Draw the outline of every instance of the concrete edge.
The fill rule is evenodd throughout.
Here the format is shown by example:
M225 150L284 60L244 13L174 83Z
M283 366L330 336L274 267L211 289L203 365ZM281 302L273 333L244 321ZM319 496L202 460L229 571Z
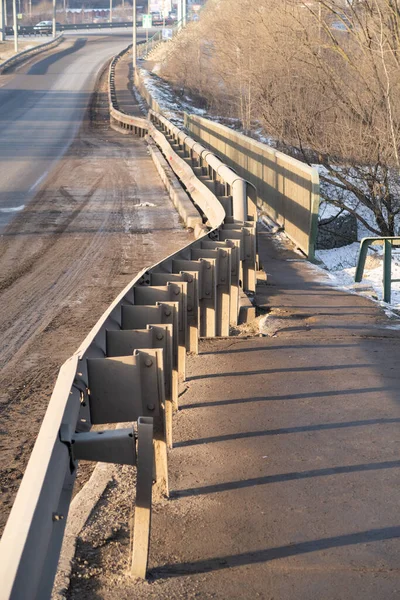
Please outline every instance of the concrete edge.
M69 512L56 576L53 588L52 595L52 600L65 600L70 581L78 536L87 522L96 505L100 499L112 477L115 466L116 465L98 462L89 480L75 497L71 504Z

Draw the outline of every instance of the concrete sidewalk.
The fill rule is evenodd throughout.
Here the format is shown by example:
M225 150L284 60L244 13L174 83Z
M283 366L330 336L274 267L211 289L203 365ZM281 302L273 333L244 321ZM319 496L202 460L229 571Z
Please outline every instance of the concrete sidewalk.
M133 70L132 63L132 53L129 51L121 57L121 59L116 63L115 72L115 87L119 110L129 115L136 117L145 117L132 90L132 74Z
M293 252L275 246L267 232L260 231L260 256L268 274L268 284L259 288L258 303L268 307L277 318L275 337L203 341L200 356L189 359L187 388L180 399L181 409L175 420L175 446L170 456L171 500L153 515L150 558L151 582L135 584L134 591L140 598L193 598L246 599L263 598L271 600L392 599L400 597L399 441L400 409L400 335L378 306L366 299L331 288L315 268ZM102 590L102 598L112 598L112 590Z

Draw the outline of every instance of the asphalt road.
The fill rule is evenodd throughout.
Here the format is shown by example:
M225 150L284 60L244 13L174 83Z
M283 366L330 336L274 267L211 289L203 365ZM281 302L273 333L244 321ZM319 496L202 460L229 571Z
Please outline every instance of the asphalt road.
M114 31L99 35L77 34L69 35L58 49L44 55L42 59L35 58L33 62L17 67L14 73L0 76L0 231L32 198L54 164L66 151L76 134L87 108L99 71L106 61L131 42L131 32Z

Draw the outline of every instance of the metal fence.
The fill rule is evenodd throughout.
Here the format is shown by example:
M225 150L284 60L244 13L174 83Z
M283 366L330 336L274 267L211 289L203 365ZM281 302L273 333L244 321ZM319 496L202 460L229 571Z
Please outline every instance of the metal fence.
M285 232L310 259L314 258L315 246L318 224L319 192L319 178L317 170L287 155L218 123L190 114L185 114L185 127L194 138L204 144L225 162L236 170L239 175L253 184L257 191L257 203L272 219L284 228Z
M163 150L174 170L180 173L201 215L203 226L198 239L154 266L144 269L120 294L100 319L74 355L62 366L41 428L1 541L0 577L2 582L2 599L43 600L50 597L60 551L75 479L80 459L137 465L137 482L132 571L137 577L146 575L152 493L168 495L168 450L173 447L172 414L178 407L178 382L185 379L186 352L197 352L199 336L229 335L230 326L237 323L239 307L239 291L242 281L250 290L253 286L256 258L254 205L251 197L241 194L245 220L236 219L237 176L229 169L219 169L211 156L207 162L204 148L195 144L159 115L153 113L146 127ZM91 431L92 425L137 422L137 428L107 429L101 432ZM114 109L113 118L124 123L127 116Z

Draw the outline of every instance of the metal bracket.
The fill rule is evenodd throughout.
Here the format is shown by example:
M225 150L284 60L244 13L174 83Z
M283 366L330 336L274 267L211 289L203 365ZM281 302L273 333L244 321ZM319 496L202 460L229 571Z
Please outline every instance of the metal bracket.
M132 428L79 433L72 434L70 426L63 424L60 428L60 440L67 446L70 458L71 472L76 469L76 461L81 460L96 462L112 463L119 464L136 465L136 434Z

